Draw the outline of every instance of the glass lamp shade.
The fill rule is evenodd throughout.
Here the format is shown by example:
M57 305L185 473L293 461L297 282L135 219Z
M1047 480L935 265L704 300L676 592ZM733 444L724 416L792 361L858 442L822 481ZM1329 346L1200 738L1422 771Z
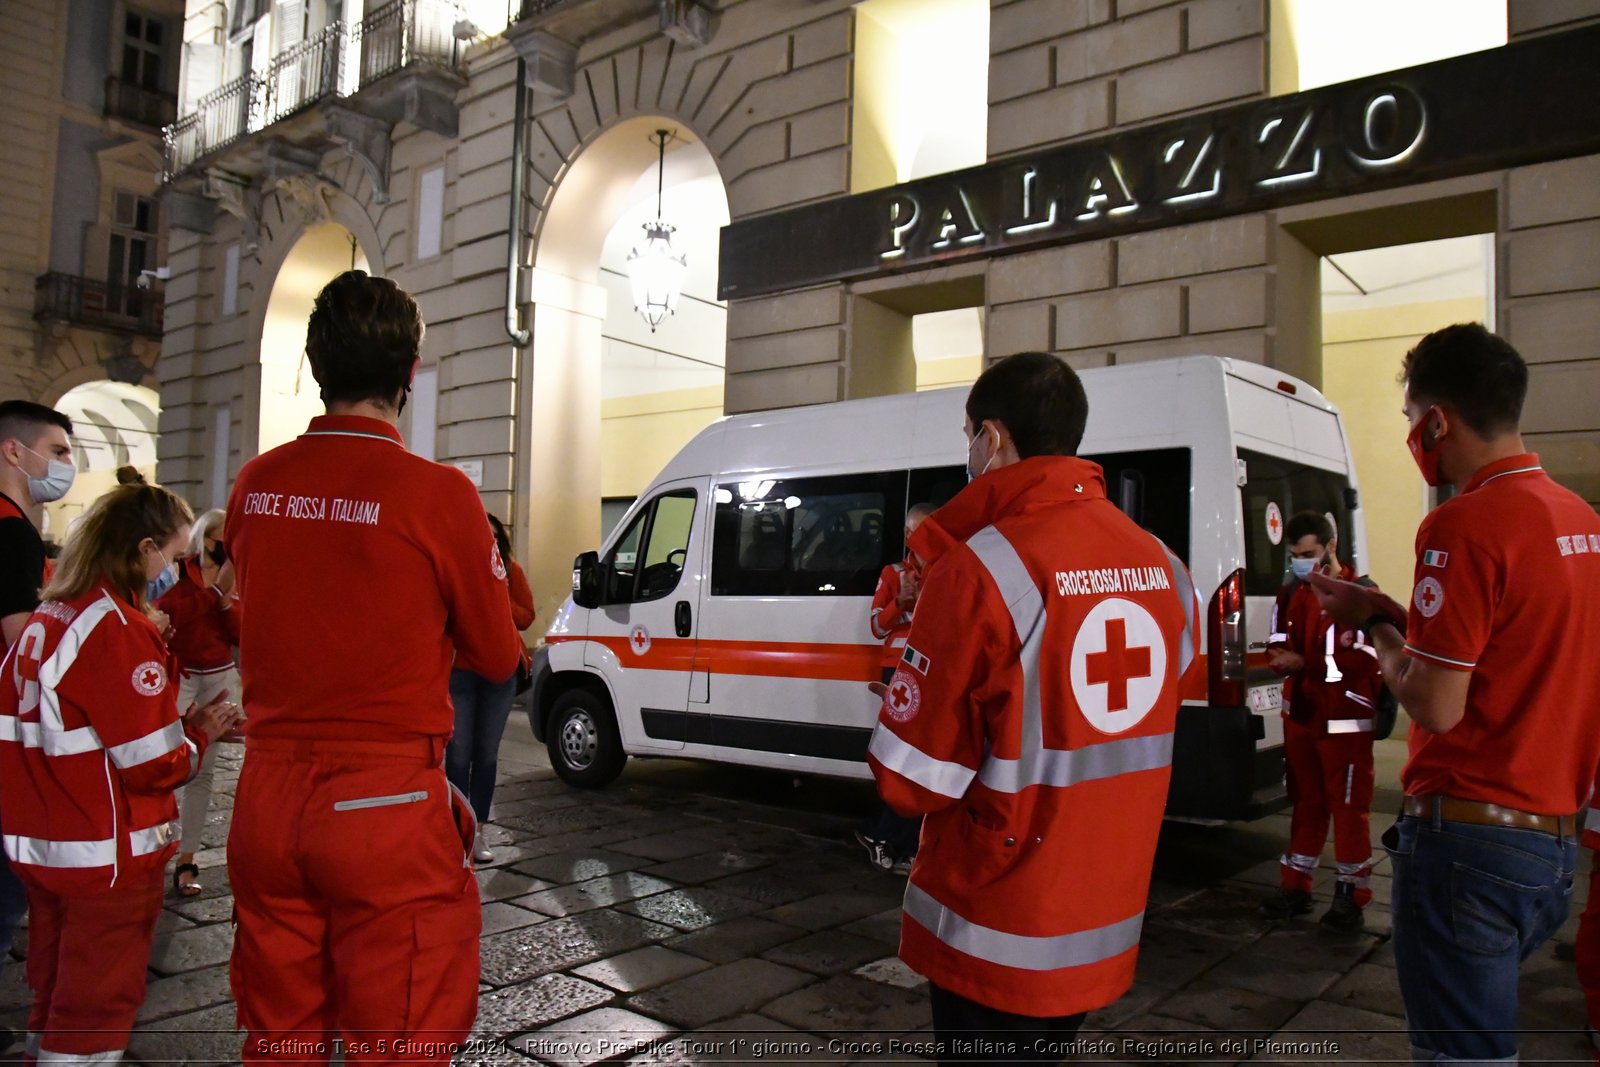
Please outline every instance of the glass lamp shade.
M658 220L643 226L646 236L644 242L630 252L626 262L631 285L635 310L640 313L654 332L667 315L675 313L687 269L687 255L673 251L670 240L674 227Z

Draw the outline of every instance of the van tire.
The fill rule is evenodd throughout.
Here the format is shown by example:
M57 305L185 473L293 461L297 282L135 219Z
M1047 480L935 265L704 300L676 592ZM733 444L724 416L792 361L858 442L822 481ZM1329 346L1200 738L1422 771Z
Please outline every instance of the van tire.
M582 788L601 788L613 781L620 773L626 761L614 714L607 701L586 689L572 689L559 696L553 705L546 729L546 745L552 767L563 781Z

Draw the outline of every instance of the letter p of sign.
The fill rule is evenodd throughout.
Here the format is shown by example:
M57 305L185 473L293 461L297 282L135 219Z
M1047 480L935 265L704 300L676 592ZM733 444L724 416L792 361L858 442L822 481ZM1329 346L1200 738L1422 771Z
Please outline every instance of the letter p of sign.
M887 260L902 256L905 252L907 240L911 230L916 226L920 212L916 201L908 196L896 195L889 199L887 206L888 231L886 235L886 249L880 253L880 258Z

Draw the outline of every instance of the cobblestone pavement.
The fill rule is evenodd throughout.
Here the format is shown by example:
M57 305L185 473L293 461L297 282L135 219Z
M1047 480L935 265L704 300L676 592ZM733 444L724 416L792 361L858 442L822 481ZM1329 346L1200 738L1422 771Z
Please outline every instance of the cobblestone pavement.
M571 789L555 778L520 714L507 732L491 837L497 859L478 873L484 905L480 1010L473 1043L456 1061L462 1064L685 1064L743 1062L918 1062L931 1038L926 986L895 958L902 880L870 870L849 832L873 794L865 783L835 783L674 762L633 762L615 786L599 793ZM1271 923L1256 908L1275 885L1288 819L1281 814L1244 827L1165 827L1135 985L1120 1001L1092 1015L1081 1037L1084 1062L1281 1063L1405 1063L1408 1047L1387 934L1390 879L1381 863L1365 935L1322 934L1314 919ZM153 954L148 994L128 1058L144 1063L234 1063L240 1047L227 981L231 902L222 849L240 757L232 751L220 759L198 899L168 901ZM1582 1001L1571 963L1559 961L1552 943L1526 963L1523 986L1524 1063L1586 1062ZM29 997L18 963L0 968L0 1021L22 1029ZM1393 782L1401 743L1380 745L1380 782ZM1393 811L1398 794L1381 788L1377 809ZM1319 912L1331 893L1331 870L1319 881ZM1557 940L1571 944L1577 909ZM1375 837L1390 820L1374 816Z

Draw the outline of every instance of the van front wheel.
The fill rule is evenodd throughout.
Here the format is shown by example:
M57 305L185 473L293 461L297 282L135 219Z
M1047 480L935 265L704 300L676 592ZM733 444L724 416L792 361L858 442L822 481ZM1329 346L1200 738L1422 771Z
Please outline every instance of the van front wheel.
M614 715L603 699L586 690L574 689L558 697L552 709L546 732L546 743L551 763L558 776L571 785L587 788L601 788L618 777L626 761Z

